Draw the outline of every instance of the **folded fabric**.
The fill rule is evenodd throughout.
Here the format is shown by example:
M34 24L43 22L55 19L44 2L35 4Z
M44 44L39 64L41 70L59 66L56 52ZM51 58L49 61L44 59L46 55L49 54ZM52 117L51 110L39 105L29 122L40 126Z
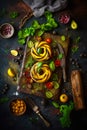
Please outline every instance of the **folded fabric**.
M30 6L33 11L33 15L36 17L39 17L43 15L45 10L47 10L51 12L55 12L63 9L67 6L67 0L23 0L26 4Z

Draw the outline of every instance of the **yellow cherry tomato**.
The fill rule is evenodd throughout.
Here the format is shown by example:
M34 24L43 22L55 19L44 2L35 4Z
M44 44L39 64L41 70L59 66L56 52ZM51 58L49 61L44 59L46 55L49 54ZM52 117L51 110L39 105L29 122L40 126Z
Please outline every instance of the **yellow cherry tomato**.
M66 103L68 100L68 96L65 94L61 94L60 96L60 100L62 103Z

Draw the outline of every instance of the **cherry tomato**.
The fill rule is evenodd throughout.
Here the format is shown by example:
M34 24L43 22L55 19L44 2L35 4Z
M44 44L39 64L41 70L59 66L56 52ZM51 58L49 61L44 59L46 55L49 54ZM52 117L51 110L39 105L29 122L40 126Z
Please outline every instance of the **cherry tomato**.
M48 43L51 43L52 41L52 39L51 38L47 38L45 41Z
M55 65L56 67L61 66L61 64L60 60L55 60Z
M46 84L46 88L51 89L53 88L53 83L51 82L47 82Z

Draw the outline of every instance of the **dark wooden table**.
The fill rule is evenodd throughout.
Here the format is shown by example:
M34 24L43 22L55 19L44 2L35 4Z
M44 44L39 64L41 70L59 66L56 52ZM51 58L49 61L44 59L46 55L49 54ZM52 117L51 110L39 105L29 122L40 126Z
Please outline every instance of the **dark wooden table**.
M0 92L0 98L4 97L8 97L9 99L9 101L0 105L0 123L1 121L0 128L2 130L9 129L16 130L20 129L25 130L52 130L58 130L56 129L63 130L74 130L78 129L85 130L87 129L87 119L86 114L87 116L87 110L81 111L73 111L71 115L72 123L72 125L68 128L62 128L58 120L58 118L55 114L54 116L48 113L51 108L53 111L53 108L50 103L44 108L42 107L40 103L42 99L39 99L38 97L35 99L37 103L40 107L42 112L47 119L51 121L52 127L50 128L46 128L43 124L41 120L39 118L35 123L35 119L34 122L31 122L30 119L31 116L33 119L37 117L34 113L29 110L26 114L20 117L14 117L10 112L9 108L9 104L11 100L17 97L18 96L14 95L14 92L16 92L16 86L10 82L9 83L9 79L6 78L6 73L5 75L6 70L9 66L9 62L12 60L10 56L9 55L9 51L14 48L20 47L22 46L18 44L17 39L17 33L19 30L19 23L21 18L27 13L28 7L24 5L24 3L20 0L13 1L11 0L1 0L0 9L0 10L4 8L6 9L8 13L1 17L0 18L0 25L5 22L14 22L13 24L15 28L15 36L10 39L4 39L0 37L0 89L1 91L4 87L4 85L8 83L9 85L9 91L4 95L3 96ZM79 44L79 50L76 54L72 56L73 59L77 58L78 59L81 66L82 72L82 78L84 91L86 102L86 107L87 105L87 58L81 58L80 60L79 55L82 53L86 53L87 55L87 0L68 0L68 5L66 9L63 10L66 11L70 11L73 18L74 19L75 19L78 24L79 29L78 29L77 33L81 38L81 40ZM20 17L14 20L10 19L8 14L12 9L14 9L16 8L20 13ZM25 27L29 26L32 20L34 20L34 18L30 19L24 26ZM18 97L22 97L22 98L26 97L26 94L19 94ZM17 7L17 9L14 5L18 4ZM17 3L19 2L20 4Z

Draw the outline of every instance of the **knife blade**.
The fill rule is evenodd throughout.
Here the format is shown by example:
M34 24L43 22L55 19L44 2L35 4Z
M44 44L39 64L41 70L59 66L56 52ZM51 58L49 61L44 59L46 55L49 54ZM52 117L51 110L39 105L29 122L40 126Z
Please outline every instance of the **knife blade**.
M63 72L63 79L65 83L67 79L66 76L66 62L65 53L62 46L58 43L57 45L58 45L59 52L63 54L63 58L61 60L61 65Z
M28 36L26 40L26 45L25 46L23 58L20 71L17 82L18 86L17 85L17 90L19 90L20 86L20 80L22 76L24 67L25 60L27 51L27 44L30 38L30 36Z
M44 124L48 127L50 127L50 123L41 115L39 108L34 101L30 98L26 98L26 100L29 105L34 112L43 120Z

